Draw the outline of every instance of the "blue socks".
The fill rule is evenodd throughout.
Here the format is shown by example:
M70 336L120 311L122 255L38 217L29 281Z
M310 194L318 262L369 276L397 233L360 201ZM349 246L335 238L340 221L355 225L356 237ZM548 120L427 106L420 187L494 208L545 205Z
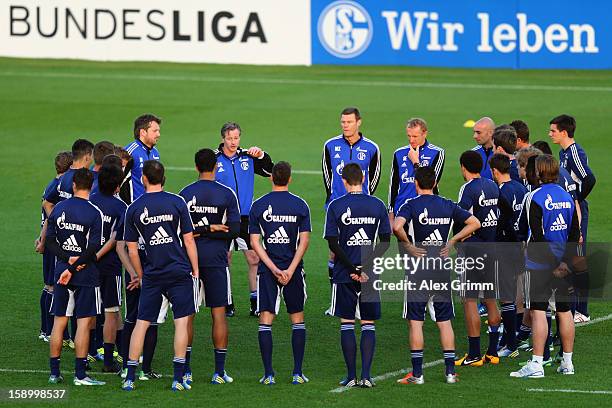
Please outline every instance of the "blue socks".
M216 373L222 376L224 375L225 369L224 369L227 350L226 348L222 349L214 349L215 372Z
M103 344L104 352L104 366L109 367L113 366L113 362L114 344L112 343L105 343Z
M60 375L60 357L51 357L49 361L51 375L58 376Z
M138 366L138 360L128 360L127 365L127 375L126 380L135 381L135 376L136 370Z
M371 378L370 371L373 359L375 349L376 339L375 324L363 324L361 327L361 337L360 348L362 360L362 366L361 379L367 379Z
M157 343L158 333L158 326L151 324L147 330L145 337L143 349L143 361L142 368L145 373L151 372L151 366L153 358Z
M87 360L87 358L77 358L79 357L75 358L75 377L78 379L82 379L86 377L87 377L86 371L85 371Z
M552 342L552 312L549 310L546 311L547 329L548 327L546 343L545 344L543 357L545 361L550 359L550 351L549 347Z
M422 349L420 350L411 350L411 356L412 368L413 366L412 372L413 376L418 377L422 376L423 356L423 351Z
M260 324L259 326L258 335L260 350L265 372L265 376L273 376L274 374L272 367L272 352L273 348L272 333L272 325Z
M184 369L185 373L191 373L190 360L191 356L192 346L190 345L188 345L186 351L185 362Z
M292 340L291 338L293 354L294 362L293 374L302 374L302 365L304 356L306 339L306 331L304 322L292 324Z
M516 350L517 346L516 341L516 305L513 303L503 303L501 306L501 314L502 320L504 324L504 330L505 344L508 349L512 351Z
M347 379L352 379L356 378L356 352L357 348L355 335L354 328L354 323L341 323L341 346L347 368Z
M481 356L480 347L480 338L479 336L477 337L468 337L468 341L469 347L468 356L474 358L479 357Z
M174 376L173 380L182 383L183 381L183 377L185 370L185 358L177 357L175 356L173 359Z
M487 354L493 356L497 356L497 347L499 339L499 326L489 326L489 343L487 351L486 355Z
M445 367L445 371L446 375L455 373L455 364L454 364L456 353L455 355L455 350L443 350L443 355Z

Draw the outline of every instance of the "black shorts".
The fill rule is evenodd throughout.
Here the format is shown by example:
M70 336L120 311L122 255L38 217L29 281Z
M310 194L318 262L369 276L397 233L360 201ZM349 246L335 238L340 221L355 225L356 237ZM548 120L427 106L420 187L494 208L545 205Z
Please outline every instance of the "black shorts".
M458 273L460 282L459 295L465 299L499 299L498 287L499 287L496 277L498 270L496 250L495 249L495 243L485 243L471 242L461 244L460 256L465 257L466 265L471 266L465 268L462 273ZM459 272L457 266L455 271ZM468 264L469 259L473 260Z
M376 299L370 293L366 299L362 298L362 285L357 282L348 282L346 283L333 283L332 288L332 292L331 309L333 316L349 320L379 320L381 316L381 305L380 298ZM379 292L375 292L374 296L379 296Z
M525 270L524 255L521 243L501 243L497 245L497 257L498 261L496 279L497 294L496 298L502 301L509 302L516 302L518 276Z
M100 289L102 297L102 306L105 312L117 312L122 303L122 282L121 275L105 274L100 274Z
M252 249L250 242L250 236L248 231L249 223L249 216L241 216L240 221L240 229L239 236L233 240L232 239L231 248L235 251L243 251Z
M570 304L572 300L571 287L572 275L562 278L558 278L553 275L552 270L527 270L525 273L525 304L528 309L533 310L546 311L549 306L549 301L554 294L555 308L557 312L566 312L570 310Z

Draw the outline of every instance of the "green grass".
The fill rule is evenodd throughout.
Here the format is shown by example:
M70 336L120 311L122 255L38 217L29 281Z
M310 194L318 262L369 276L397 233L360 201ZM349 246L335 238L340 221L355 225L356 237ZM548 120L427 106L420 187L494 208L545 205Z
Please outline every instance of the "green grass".
M339 112L346 105L357 105L363 111L363 133L378 143L382 151L383 173L377 195L386 201L388 173L392 151L405 144L404 123L409 117L420 116L429 122L431 142L446 148L447 159L440 193L454 199L461 183L458 165L458 154L474 146L470 130L462 127L463 121L489 115L500 123L520 118L529 123L533 140L547 139L548 120L563 111L575 115L578 122L577 140L585 147L599 181L591 197L590 241L605 242L612 225L608 208L612 193L607 179L608 125L612 112L612 73L604 71L528 71L419 69L388 67L261 67L143 63L104 63L0 59L0 170L2 177L0 224L0 265L3 333L0 337L0 368L47 370L48 347L36 339L39 323L38 300L41 287L40 256L33 252L33 241L38 231L40 194L53 174L53 157L57 151L69 149L73 140L82 136L93 141L108 139L120 144L129 143L133 118L147 110L164 117L159 149L166 166L191 167L193 154L200 147L216 147L222 122L235 119L243 128L243 145L257 145L269 151L274 160L289 160L296 170L319 170L322 142L339 133ZM612 321L577 329L575 362L578 375L567 378L550 374L541 381L519 381L508 378L508 372L517 367L513 361L477 369L460 369L461 382L452 387L442 383L442 366L425 369L427 384L422 387L400 387L390 378L371 391L353 390L340 394L330 393L345 372L339 346L338 321L321 316L330 301L326 266L327 250L322 238L324 189L320 175L296 174L291 188L309 202L312 211L313 237L305 261L309 298L305 309L308 332L305 369L312 382L300 388L288 385L291 366L290 326L286 315L281 315L274 326L274 363L279 385L265 389L256 383L262 371L258 348L256 319L247 318L248 296L245 261L237 256L232 274L239 315L230 320L230 342L227 366L236 383L218 388L207 384L213 365L209 336L210 318L206 309L197 316L193 363L196 384L192 392L174 396L169 390L169 379L139 384L137 393L121 393L118 379L105 376L110 384L103 388L81 389L68 385L70 404L118 405L128 403L164 405L177 400L206 404L272 406L290 403L297 406L346 406L369 402L394 406L410 403L473 406L496 402L511 405L550 406L563 398L563 404L604 405L609 395L536 393L523 392L528 387L611 390L605 358ZM401 319L401 303L386 303L377 330L377 351L373 368L374 376L409 366L406 323ZM0 372L0 388L46 387L47 375ZM171 374L171 322L163 325L153 367ZM435 326L426 323L426 362L441 358ZM175 192L193 180L196 172L169 170L167 189ZM456 332L458 354L466 350L462 312L457 308ZM593 302L593 316L608 315L612 309L610 303ZM72 352L63 354L63 372L71 378ZM256 183L256 196L269 190L269 183L260 177ZM553 88L560 86L591 87L570 91Z

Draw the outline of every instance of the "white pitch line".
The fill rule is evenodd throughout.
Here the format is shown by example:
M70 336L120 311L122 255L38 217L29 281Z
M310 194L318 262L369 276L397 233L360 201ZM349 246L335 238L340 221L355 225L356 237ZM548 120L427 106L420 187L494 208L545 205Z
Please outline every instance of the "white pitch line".
M533 85L519 84L490 84L468 83L434 82L372 81L321 79L264 78L254 78L245 76L241 77L187 76L152 75L91 74L79 73L37 72L23 72L5 71L0 72L0 76L11 77L58 78L125 80L132 81L136 80L153 81L175 81L209 83L242 83L272 85L317 85L371 87L455 89L473 89L523 91L553 91L570 92L574 91L593 92L612 92L612 87L580 86Z
M297 170L291 169L292 173L296 174L315 175L321 175L321 171L317 170ZM195 168L191 167L185 167L169 166L165 166L165 169L169 170L178 171L190 171L195 173L196 172Z
M381 381L407 373L411 370L404 368L399 370L391 372L386 373L373 378L374 382ZM576 327L582 327L598 323L612 319L612 314L593 319L591 321L582 323L576 324ZM435 366L441 364L445 361L440 359L427 363L423 364L423 368L427 368ZM340 386L329 391L335 393L340 393L353 389ZM599 393L612 393L608 391L596 392ZM542 389L542 392L549 391ZM576 390L574 392L582 392ZM571 392L569 391L563 391L566 392Z
M570 393L593 394L612 394L612 391L600 390L585 390L563 389L554 389L532 388L527 388L526 391L531 392L545 392L566 393Z
M0 373L8 373L41 374L49 374L49 370L44 370L22 369L16 369L0 368ZM97 376L100 375L112 375L116 376L117 374L116 373L108 372L98 372L90 371ZM164 377L169 375L165 374L162 374Z
M396 377L400 375L405 374L409 372L409 370L404 368L396 371L390 372L374 377L373 380L375 382L383 381L389 378ZM427 368L436 366L444 363L444 359L440 359L427 363L423 364L423 368ZM336 393L341 393L353 389L342 386L333 389L329 392Z

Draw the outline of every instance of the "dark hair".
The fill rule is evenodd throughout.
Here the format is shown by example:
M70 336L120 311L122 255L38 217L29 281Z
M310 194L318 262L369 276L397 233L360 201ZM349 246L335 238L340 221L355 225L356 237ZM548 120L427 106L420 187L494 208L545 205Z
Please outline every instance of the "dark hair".
M515 120L510 123L510 124L514 129L516 133L518 139L520 139L524 142L528 142L529 140L529 134L530 134L528 126L524 121L520 120Z
M73 161L76 161L81 159L87 155L91 155L94 147L93 143L85 139L77 139L73 144L71 149L72 153Z
M500 147L508 154L514 154L516 150L517 138L516 132L511 126L507 125L502 125L507 127L501 127L496 128L493 134L493 142L496 147Z
M291 166L288 162L280 161L273 166L272 173L272 180L275 186L286 186L289 182L291 175Z
M134 138L138 140L140 137L140 130L146 130L150 127L152 122L156 122L160 126L162 122L162 119L152 114L143 114L136 118L134 122Z
M72 153L68 151L64 151L58 153L55 158L55 162L54 162L57 175L58 174L63 174L69 169L73 162Z
M108 141L100 141L94 146L93 151L94 163L97 165L102 165L103 159L108 155L114 153L114 144Z
M535 165L537 157L541 157L539 155L528 156L527 162L525 168L526 178L528 182L531 186L535 187L539 185L539 181L538 177L536 173L536 165Z
M357 120L361 119L361 117L359 109L356 107L347 107L342 110L341 115L349 115L354 114L356 119Z
M208 172L212 172L216 165L217 159L215 154L213 150L206 148L196 151L195 158L195 164L197 169L199 173Z
M98 175L98 182L99 190L102 194L109 195L113 195L117 189L121 184L123 180L123 172L120 166L118 166L115 164L104 164L100 169Z
M468 150L461 154L460 159L460 165L464 167L468 171L471 173L480 173L483 167L483 160L479 153L472 150Z
M114 154L118 156L123 160L128 160L132 157L131 156L122 146L116 145L115 144L114 153Z
M559 176L559 164L555 158L551 155L547 154L542 154L544 155L537 156L535 160L535 165L537 176L542 184L549 183L557 183Z
M503 154L495 153L497 154L492 155L489 161L490 168L498 170L501 174L509 174L511 166L509 157Z
M102 162L102 166L109 165L116 165L120 168L122 168L122 160L118 155L114 154L110 154L110 155L105 156Z
M239 134L241 134L241 128L239 124L235 122L227 122L225 123L224 123L221 129L221 138L225 138L230 131L234 130L238 130Z
M547 142L539 140L533 143L532 146L542 151L542 153L552 155L552 150Z
M349 163L343 168L342 173L342 178L347 181L348 184L352 186L359 185L362 183L363 177L363 173L361 168L359 164L355 163Z
M165 171L164 167L162 163L156 160L146 160L143 165L143 176L146 176L149 184L154 185L163 185L165 181Z
M566 114L562 114L552 119L549 123L551 124L555 124L559 131L567 131L568 137L573 138L576 127L576 123L575 118L571 116Z
M420 167L415 170L415 180L418 185L420 189L429 190L433 189L435 185L436 181L436 175L433 167L429 166L423 166L425 167Z
M75 190L86 190L90 191L92 187L94 179L93 172L86 168L81 168L74 171L73 181Z

